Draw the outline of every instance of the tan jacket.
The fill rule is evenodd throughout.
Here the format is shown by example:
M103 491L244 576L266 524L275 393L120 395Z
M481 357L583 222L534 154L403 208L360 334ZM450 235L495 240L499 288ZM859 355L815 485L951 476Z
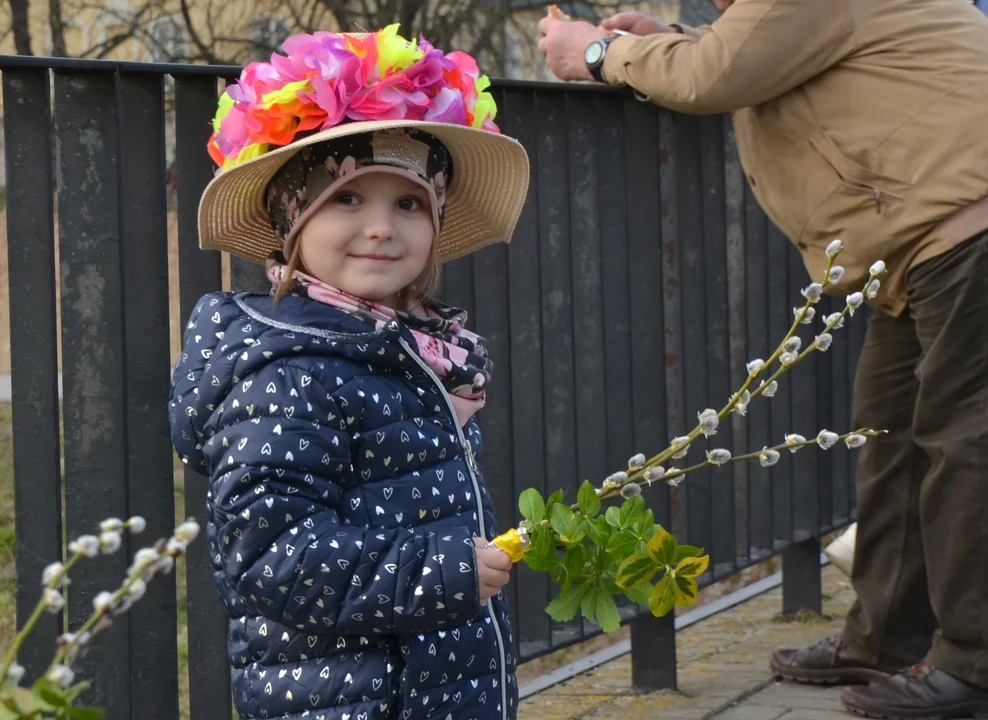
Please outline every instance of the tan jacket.
M905 276L910 269L988 227L988 203L981 203L977 219L969 211L963 228L937 227L955 212L988 196L988 19L964 0L739 0L712 25L678 34L618 37L609 47L603 71L608 82L634 87L659 105L689 114L732 112L740 158L754 193L769 216L801 250L811 277L818 280L826 267L825 247L835 238L843 239L845 250L839 258L847 273L834 291L841 294L861 289L873 260L885 259L889 272L876 303L895 316L907 307Z

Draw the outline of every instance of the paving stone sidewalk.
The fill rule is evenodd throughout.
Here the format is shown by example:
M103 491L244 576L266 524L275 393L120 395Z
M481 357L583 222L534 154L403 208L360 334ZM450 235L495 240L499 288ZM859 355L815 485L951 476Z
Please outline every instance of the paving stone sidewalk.
M631 688L630 656L625 656L522 701L518 720L752 720L849 720L852 716L841 710L838 689L825 689L774 682L767 664L772 650L781 647L797 647L837 633L854 597L849 581L833 567L826 567L823 576L825 618L781 618L781 589L775 589L681 631L678 638L679 690L638 695Z

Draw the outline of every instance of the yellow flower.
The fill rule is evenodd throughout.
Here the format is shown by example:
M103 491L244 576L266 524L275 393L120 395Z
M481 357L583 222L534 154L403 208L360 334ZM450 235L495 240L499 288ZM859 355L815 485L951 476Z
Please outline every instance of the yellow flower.
M417 45L396 34L400 24L396 23L388 26L377 33L378 67L381 77L393 72L399 72L406 69L423 57L424 53Z

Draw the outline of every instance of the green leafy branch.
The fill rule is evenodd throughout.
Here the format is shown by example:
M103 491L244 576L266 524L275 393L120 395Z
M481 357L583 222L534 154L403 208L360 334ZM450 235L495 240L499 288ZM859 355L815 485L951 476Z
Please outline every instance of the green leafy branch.
M587 480L579 490L577 512L563 502L563 492L558 490L545 501L537 490L528 489L520 497L520 509L530 528L531 548L524 556L524 562L535 571L549 572L563 589L547 608L548 615L560 622L571 620L579 611L588 620L598 622L604 631L611 632L620 626L620 617L614 597L624 594L635 604L647 605L656 614L667 614L675 604L687 605L695 601L697 590L696 578L706 570L709 560L699 548L678 544L675 538L655 522L653 512L640 496L629 497L621 506L613 505L601 516L602 503L593 485ZM662 578L653 586L652 580L661 570Z

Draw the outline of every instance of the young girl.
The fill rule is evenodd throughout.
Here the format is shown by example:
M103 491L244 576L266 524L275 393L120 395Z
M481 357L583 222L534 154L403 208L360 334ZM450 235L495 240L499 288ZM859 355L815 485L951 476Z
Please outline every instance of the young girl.
M480 465L477 419L493 369L483 339L466 329L466 314L430 299L442 262L512 236L528 185L528 160L520 144L497 133L494 104L472 58L402 41L393 27L371 35L318 34L292 37L269 63L251 64L221 98L209 150L221 168L199 205L201 245L267 264L271 296L216 292L201 298L187 324L170 405L173 440L183 461L209 477L208 535L219 593L231 617L229 636L235 702L241 718L508 720L518 711L513 640L502 589L512 561L489 543L497 532Z

